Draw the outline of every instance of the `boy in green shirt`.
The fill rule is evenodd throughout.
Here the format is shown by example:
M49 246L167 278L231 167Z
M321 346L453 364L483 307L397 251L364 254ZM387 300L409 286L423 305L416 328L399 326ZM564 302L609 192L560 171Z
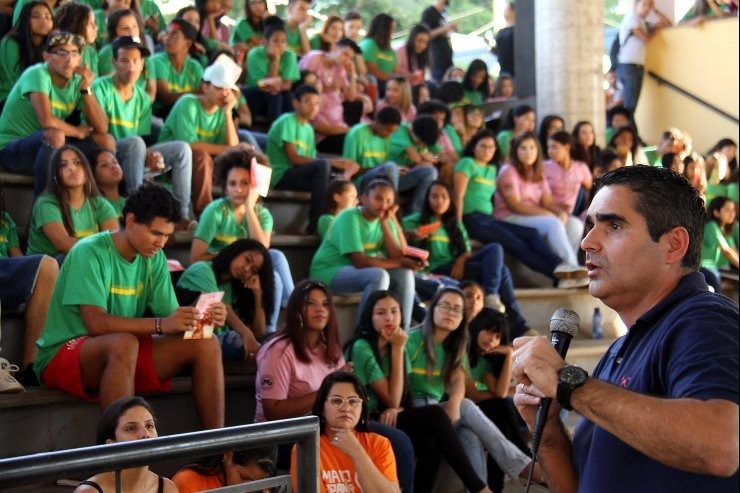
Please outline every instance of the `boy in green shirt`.
M344 171L345 177L352 177L360 168L356 162L345 159L316 159L315 133L309 122L316 117L319 110L320 95L314 86L303 85L295 91L293 105L296 111L284 114L273 123L268 133L267 155L272 165L271 187L277 189L307 191L311 192L307 233L315 234L332 166Z
M400 113L395 107L387 106L379 111L373 123L360 123L352 127L345 137L342 154L344 158L353 160L359 164L360 169L354 176L354 183L360 190L364 188L364 184L368 183L375 178L383 177L392 179L394 163L388 162L390 149L390 137L398 128L402 120ZM396 183L398 173L396 172Z
M183 332L197 326L199 314L195 307L178 307L162 248L180 219L179 205L169 192L155 185L144 185L127 199L123 212L124 228L114 233L104 232L85 239L75 245L65 260L50 305L46 324L37 345L40 349L33 367L39 379L47 388L58 389L83 399L99 400L103 409L119 398L141 392L163 391L169 388L171 378L187 368L192 371L195 406L204 428L219 428L224 426L224 389L220 347L217 339L183 340ZM222 302L210 305L214 325L225 324L226 310ZM147 309L153 313L154 318L143 318Z
M288 44L288 48L294 52L299 58L310 51L310 45L306 31L306 29L312 22L309 12L312 0L289 0L288 3L286 19L286 31Z

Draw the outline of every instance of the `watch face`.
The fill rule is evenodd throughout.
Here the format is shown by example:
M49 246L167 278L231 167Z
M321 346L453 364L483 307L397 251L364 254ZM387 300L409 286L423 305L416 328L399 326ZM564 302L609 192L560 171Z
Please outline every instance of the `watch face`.
M587 377L587 372L581 368L574 366L566 366L561 369L559 373L560 381L569 385L573 386L582 385L585 381Z

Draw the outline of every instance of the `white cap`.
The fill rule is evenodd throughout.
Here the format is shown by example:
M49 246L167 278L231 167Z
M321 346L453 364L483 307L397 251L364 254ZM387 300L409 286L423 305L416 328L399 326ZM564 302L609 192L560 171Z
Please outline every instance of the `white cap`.
M208 82L213 85L220 88L228 88L236 90L240 90L236 84L242 70L236 65L237 71L225 64L216 61L205 69L203 77L203 81Z

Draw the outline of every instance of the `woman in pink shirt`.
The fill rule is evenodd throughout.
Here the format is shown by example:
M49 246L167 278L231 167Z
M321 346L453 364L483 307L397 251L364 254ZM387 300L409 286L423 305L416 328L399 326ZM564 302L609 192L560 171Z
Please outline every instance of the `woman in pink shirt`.
M527 226L536 229L548 244L554 253L573 265L577 265L577 251L570 242L565 228L569 215L554 202L549 185L543 174L541 152L537 137L533 132L524 132L511 141L509 163L504 165L499 172L494 200L494 218L523 226Z
M411 86L407 80L401 76L393 76L387 82L385 96L379 100L376 106L376 113L387 106L391 106L399 110L401 114L403 122L412 122L417 114L417 110L412 101Z
M425 75L426 71L429 66L429 43L431 39L429 29L421 24L417 24L410 30L408 38L405 44L396 49L397 61L396 72L406 78L412 87L425 83Z

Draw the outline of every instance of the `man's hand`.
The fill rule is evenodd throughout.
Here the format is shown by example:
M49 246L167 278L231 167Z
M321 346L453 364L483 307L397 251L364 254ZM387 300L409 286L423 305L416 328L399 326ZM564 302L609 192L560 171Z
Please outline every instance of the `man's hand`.
M153 152L148 150L146 151L145 166L153 172L161 172L165 170L165 164L163 156L160 152Z
M179 307L168 317L162 319L161 327L163 334L175 334L184 332L187 330L192 330L196 328L197 322L199 315L195 307L191 306L186 306L184 307Z
M74 137L80 140L82 140L86 139L91 135L93 130L90 126L83 124L76 126L76 134Z
M95 74L85 65L81 65L74 69L74 73L80 75L81 79L79 87L82 90L90 88L95 78Z
M533 429L536 409L545 397L555 398L558 384L558 370L565 365L565 361L561 358L545 337L521 337L514 340L514 347L512 373L519 382L517 386L514 401L520 413L532 430ZM557 414L558 406L551 406L551 413Z

